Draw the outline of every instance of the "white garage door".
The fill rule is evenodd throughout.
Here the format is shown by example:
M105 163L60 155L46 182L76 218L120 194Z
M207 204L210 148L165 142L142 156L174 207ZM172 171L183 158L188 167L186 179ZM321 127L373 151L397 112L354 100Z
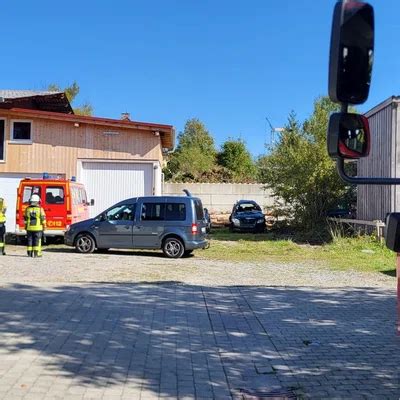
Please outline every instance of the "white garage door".
M31 174L28 173L24 174L0 174L0 197L3 197L5 199L7 206L7 213L6 211L7 222L6 224L7 232L15 232L16 218L16 211L17 191L19 184L21 180L28 176L32 178L41 178L43 174Z
M83 161L80 170L79 182L84 183L87 193L88 199L95 199L95 205L89 209L91 216L97 215L105 209L122 200L133 197L153 195L153 163L135 163L111 162L89 162Z

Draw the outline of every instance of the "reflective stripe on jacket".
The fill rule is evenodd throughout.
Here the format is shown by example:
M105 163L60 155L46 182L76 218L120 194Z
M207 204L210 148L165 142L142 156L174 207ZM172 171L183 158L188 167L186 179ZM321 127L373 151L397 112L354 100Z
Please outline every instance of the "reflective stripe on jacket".
M24 217L25 223L25 227L27 231L41 231L45 228L46 224L46 217L43 208L36 206L28 206L25 210Z

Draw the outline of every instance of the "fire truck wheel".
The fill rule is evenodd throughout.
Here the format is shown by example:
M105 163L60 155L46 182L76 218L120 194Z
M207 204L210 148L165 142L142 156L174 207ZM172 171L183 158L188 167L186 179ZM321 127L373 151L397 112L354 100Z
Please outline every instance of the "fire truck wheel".
M95 241L93 237L89 234L85 233L81 234L77 237L75 246L76 250L80 253L91 253L94 251L95 247Z

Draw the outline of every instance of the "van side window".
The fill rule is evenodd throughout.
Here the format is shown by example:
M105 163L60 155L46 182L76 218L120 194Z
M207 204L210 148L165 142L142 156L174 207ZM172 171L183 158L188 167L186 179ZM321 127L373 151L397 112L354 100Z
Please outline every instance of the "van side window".
M83 188L79 188L80 196L82 204L86 204L87 202L87 198L85 190Z
M182 221L186 220L186 205L183 203L167 203L166 206L165 216L165 220L170 221Z
M33 194L37 194L41 199L41 190L40 186L26 186L24 187L22 203L24 204L28 204L29 202L29 200Z
M156 221L165 220L165 204L163 203L143 203L141 211L141 220L144 221Z
M133 221L134 219L136 204L131 205L133 204L126 205L128 204L124 204L113 208L108 211L105 215L105 219L108 221Z
M64 204L64 188L61 186L47 186L46 189L46 195L45 200L47 204Z
M77 188L73 187L71 187L71 194L73 205L78 205L79 203L78 192Z

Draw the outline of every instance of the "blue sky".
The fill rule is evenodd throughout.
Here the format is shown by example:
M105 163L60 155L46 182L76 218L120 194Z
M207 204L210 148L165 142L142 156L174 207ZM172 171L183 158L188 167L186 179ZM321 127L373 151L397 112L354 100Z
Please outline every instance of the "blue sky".
M2 6L2 62L0 66L0 89L42 89L53 82L64 86L76 79L81 88L78 102L89 101L94 107L96 116L119 118L121 112L128 111L134 120L172 124L179 133L187 119L196 117L203 121L219 145L229 137L240 137L246 141L251 152L256 155L264 152L264 143L270 140L265 116L277 127L283 126L290 111L294 110L302 121L311 112L314 98L327 93L328 48L334 0L256 0L252 1L222 0L157 0L145 2L133 1L79 1L57 2L45 0L37 2L23 1L5 2ZM397 45L400 32L400 3L396 0L375 1L376 23L375 65L370 100L359 109L365 111L392 95L400 94L400 49Z

